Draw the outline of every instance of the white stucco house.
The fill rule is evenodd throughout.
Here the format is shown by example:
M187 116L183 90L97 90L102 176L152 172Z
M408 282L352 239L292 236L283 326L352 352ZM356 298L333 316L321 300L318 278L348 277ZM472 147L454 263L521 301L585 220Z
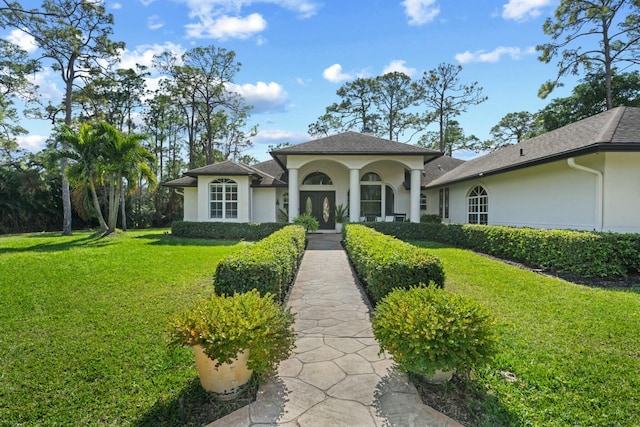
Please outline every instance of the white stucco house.
M619 107L536 137L466 162L441 155L436 151L353 132L337 134L271 152L272 160L251 166L228 161L187 171L182 178L163 184L184 193L184 221L277 222L279 211L286 211L290 220L308 208L319 221L321 229L334 229L333 210L337 203L348 207L350 222L366 220L405 220L417 223L423 213L439 215L445 222L640 233L640 108Z

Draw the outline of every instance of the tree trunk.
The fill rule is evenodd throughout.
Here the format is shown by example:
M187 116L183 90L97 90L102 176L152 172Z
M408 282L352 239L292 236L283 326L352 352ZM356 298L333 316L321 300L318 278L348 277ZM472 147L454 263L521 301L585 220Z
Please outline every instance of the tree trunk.
M93 179L91 179L89 185L90 185L91 195L93 206L96 211L100 227L106 232L108 231L108 226L104 219L101 209L100 203L98 199Z
M110 176L109 200L108 217L108 232L115 232L117 225L117 221L119 210L119 191L120 187L118 184L119 179L119 175L113 172Z
M72 234L72 215L69 182L65 174L65 171L68 163L68 159L64 158L61 160L62 178L62 191L63 213L63 222L62 235L68 236Z
M126 212L125 197L125 189L121 182L120 187L120 199L121 227L123 231L127 230Z

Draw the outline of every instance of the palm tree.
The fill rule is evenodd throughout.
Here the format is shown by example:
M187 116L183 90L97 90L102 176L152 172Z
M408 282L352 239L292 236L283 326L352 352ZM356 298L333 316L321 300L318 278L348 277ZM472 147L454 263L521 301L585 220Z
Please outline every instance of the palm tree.
M83 123L77 131L66 125L62 125L57 132L57 140L69 148L59 151L58 156L73 160L67 167L64 172L71 184L75 187L88 187L93 209L96 216L103 231L107 232L109 229L103 215L96 191L96 182L102 182L103 158L103 140L95 131L95 126L89 123Z
M137 182L142 178L152 185L156 185L156 178L150 165L155 161L155 156L141 145L141 141L145 140L148 136L139 134L132 134L124 135L111 125L103 121L97 124L104 143L105 169L109 178L109 204L108 221L109 231L114 231L116 227L119 207L123 185L123 178L130 182ZM126 227L125 219L123 219L123 227ZM122 201L124 205L124 196Z

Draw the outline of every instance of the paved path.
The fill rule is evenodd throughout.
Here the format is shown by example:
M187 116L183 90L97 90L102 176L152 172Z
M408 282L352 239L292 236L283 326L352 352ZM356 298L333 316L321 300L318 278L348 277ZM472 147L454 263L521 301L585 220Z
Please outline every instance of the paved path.
M346 255L340 244L340 234L314 234L309 236L309 243L287 303L295 315L296 347L291 358L280 363L276 378L261 385L255 402L206 426L211 427L265 427L269 426L292 427L377 427L388 426L453 427L462 425L422 404L415 388L405 376L392 369L393 362L387 355L379 355L379 347L373 336L369 317L371 309L355 280Z

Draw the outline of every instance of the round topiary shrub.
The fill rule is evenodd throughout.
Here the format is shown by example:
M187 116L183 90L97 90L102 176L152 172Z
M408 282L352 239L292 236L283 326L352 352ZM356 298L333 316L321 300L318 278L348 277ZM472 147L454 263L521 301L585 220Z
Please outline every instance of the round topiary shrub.
M433 283L428 286L423 284L406 289L395 289L377 304L372 322L373 331L382 351L388 351L393 357L399 370L424 375L432 375L438 370L447 371L452 370L467 371L473 366L485 361L493 352L495 338L493 326L494 322L489 312L473 299L452 293L437 287Z

